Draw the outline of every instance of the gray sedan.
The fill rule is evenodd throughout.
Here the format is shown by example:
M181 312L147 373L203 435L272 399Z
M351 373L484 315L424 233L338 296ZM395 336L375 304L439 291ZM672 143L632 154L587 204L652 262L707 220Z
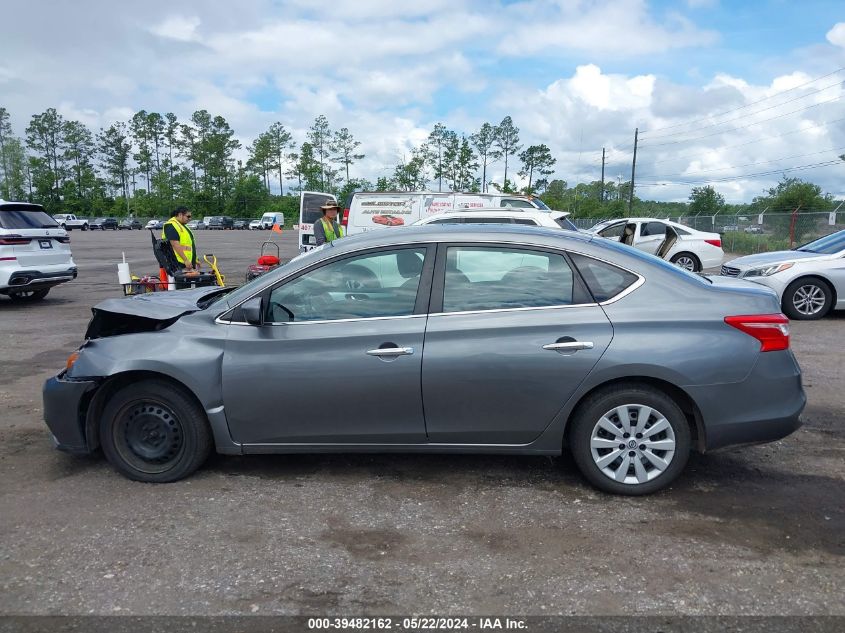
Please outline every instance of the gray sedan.
M597 237L529 227L456 225L369 232L321 247L237 289L204 288L108 300L96 306L82 347L44 388L44 416L59 449L86 454L100 447L116 469L132 479L153 482L175 481L195 471L213 450L227 454L317 452L428 452L557 455L567 447L586 479L607 492L644 495L669 485L684 469L690 450L707 451L734 444L777 440L796 430L805 401L799 368L789 348L788 323L772 290L743 281L694 275L652 256Z

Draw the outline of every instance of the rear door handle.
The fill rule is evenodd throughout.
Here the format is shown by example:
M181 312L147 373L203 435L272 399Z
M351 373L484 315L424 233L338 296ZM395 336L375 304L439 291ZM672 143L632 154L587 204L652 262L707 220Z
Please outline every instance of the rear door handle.
M368 355L379 357L392 357L404 355L414 355L414 348L410 347L392 347L390 348L379 348L366 351L367 356Z
M548 344L542 346L543 350L558 351L573 351L589 349L593 349L595 343L591 342L569 341L567 342L559 342Z

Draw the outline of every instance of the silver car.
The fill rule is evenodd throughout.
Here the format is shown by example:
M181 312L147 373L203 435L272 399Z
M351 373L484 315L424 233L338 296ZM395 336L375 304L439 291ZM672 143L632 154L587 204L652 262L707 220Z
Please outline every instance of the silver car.
M805 401L799 368L789 348L788 323L772 290L742 281L701 277L644 253L598 237L537 227L451 225L371 232L324 245L235 290L204 288L108 300L96 306L82 346L43 390L45 419L59 449L86 454L101 446L108 460L128 478L153 482L175 481L195 471L213 450L227 454L321 452L417 452L557 455L567 446L585 477L603 491L644 495L669 485L683 470L690 452L779 439L796 430Z
M792 319L801 320L819 319L834 310L845 310L845 229L806 244L794 250L763 253L737 258L722 266L721 275L729 277L740 278L772 288L780 299L783 311Z

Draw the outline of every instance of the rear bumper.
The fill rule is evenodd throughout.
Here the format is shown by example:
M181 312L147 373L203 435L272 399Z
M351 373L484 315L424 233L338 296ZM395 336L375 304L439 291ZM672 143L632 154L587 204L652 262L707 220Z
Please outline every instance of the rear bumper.
M704 448L708 451L733 445L764 443L782 439L801 427L800 415L806 404L806 397L802 387L800 369L791 351L761 353L754 368L743 382L736 383L684 388L699 406L704 428Z
M0 280L0 287L4 292L16 290L30 290L50 287L73 280L78 276L78 269L74 266L61 265L57 266L44 267L40 270L24 269L5 271Z
M90 396L99 384L94 380L70 380L62 373L46 381L42 392L43 400L44 420L52 434L54 444L57 449L74 454L87 454L91 452L85 436L85 409L82 404L90 400Z

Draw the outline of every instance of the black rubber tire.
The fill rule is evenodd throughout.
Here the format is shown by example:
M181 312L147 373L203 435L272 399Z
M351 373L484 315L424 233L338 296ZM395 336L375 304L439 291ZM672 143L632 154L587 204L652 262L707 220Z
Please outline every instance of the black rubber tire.
M17 302L33 302L43 300L49 292L50 288L41 288L43 289L10 293L8 296L11 300ZM28 294L21 294L24 292Z
M89 225L87 224L83 224L81 228L82 231L87 231L89 229Z
M702 270L702 266L701 262L697 256L693 253L687 252L681 252L673 256L670 261L673 264L677 265L677 262L680 258L686 256L693 260L694 267L692 272L699 272Z
M783 311L791 320L817 320L822 318L829 313L833 305L833 292L829 284L825 281L816 277L803 277L796 280L789 284L784 292L781 305ZM823 292L826 301L820 311L812 315L807 315L803 314L796 309L793 303L793 297L798 289L812 284L816 286Z
M198 469L207 459L213 448L213 440L205 413L196 401L181 388L162 380L150 379L134 383L120 389L110 398L99 422L99 438L106 458L120 473L132 480L154 483L169 483L185 478ZM135 464L124 456L133 454L116 425L125 424L128 429L132 421L126 419L131 409L148 402L153 407L163 405L173 416L180 428L182 447L178 453L171 461L155 465L150 461L148 469L139 468L137 464L144 464L144 459L134 455Z
M601 490L614 494L636 496L654 493L672 483L684 469L688 460L691 444L691 433L687 419L674 400L662 391L647 385L633 383L616 385L593 393L581 404L570 422L572 426L569 436L569 449L581 473L593 485ZM654 479L641 484L627 484L616 482L603 473L593 459L590 446L592 431L597 422L607 411L625 404L641 404L649 406L661 412L670 424L674 433L676 446L674 456L668 468Z

